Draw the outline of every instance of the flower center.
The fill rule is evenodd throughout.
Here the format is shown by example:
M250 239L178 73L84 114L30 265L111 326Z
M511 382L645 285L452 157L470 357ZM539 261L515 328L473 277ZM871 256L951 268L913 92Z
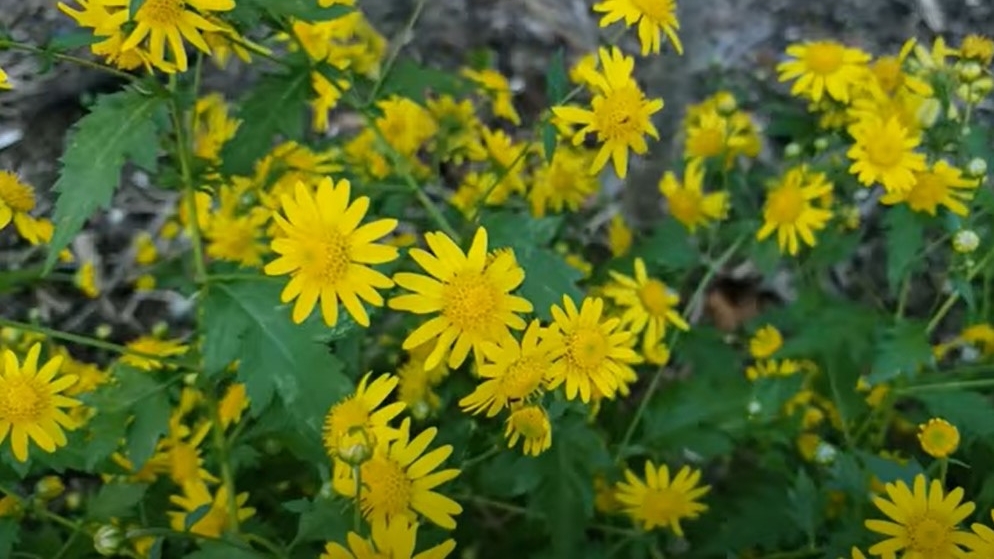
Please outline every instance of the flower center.
M568 337L566 344L567 348L567 359L578 368L585 370L597 369L607 357L609 349L609 340L598 328L581 328Z
M14 377L0 383L0 420L8 421L13 424L35 423L40 419L44 411L50 407L48 393L33 379L18 378Z
M813 73L823 75L821 76L829 75L835 72L842 66L844 58L844 50L842 46L837 44L824 42L820 42L809 45L805 53L805 62L807 66Z
M462 331L481 331L486 325L497 310L500 293L489 280L481 272L463 272L455 275L446 286L443 304L443 315L454 325Z
M351 258L348 238L337 231L332 230L326 233L322 238L312 241L310 248L310 261L316 276L325 285L335 285L346 277L351 262Z
M608 92L606 96L600 98L601 102L594 108L596 126L606 140L623 140L642 134L644 124L640 118L643 98L640 90L633 85Z
M502 387L508 399L513 400L520 400L526 398L540 388L548 363L544 360L524 356L511 364L504 373L502 377Z
M30 187L23 184L14 176L8 173L0 173L0 201L16 212L27 212L33 209L35 205L35 201L34 194Z
M365 463L362 467L362 481L366 488L361 494L364 509L375 511L378 515L383 514L390 516L406 513L410 504L412 491L411 482L400 465L393 460L381 457L376 457Z
M527 439L537 439L546 436L545 416L539 408L533 407L528 407L517 411L511 417L511 421L514 429Z
M866 143L866 149L869 160L877 167L890 168L897 166L902 159L904 148L900 138L894 138L892 134L888 134L882 130Z
M777 188L769 194L766 212L766 216L769 221L779 224L795 224L802 214L807 204L800 186L788 183Z
M652 21L657 23L672 22L673 18L673 11L672 0L630 0L635 9L639 12Z
M679 518L690 512L687 505L687 500L683 494L668 488L649 489L642 505L642 513L646 519L662 525L668 524L671 520Z
M916 522L909 523L907 531L910 542L909 550L921 553L925 557L939 557L939 552L949 545L948 539L950 534L949 528L931 517L925 517Z
M644 285L639 288L638 296L642 304L651 315L658 317L664 317L671 309L670 299L671 297L668 289L663 283L655 279L649 279Z
M181 21L184 13L185 3L183 0L147 0L135 15L135 20L145 22L153 26L173 26L178 25Z

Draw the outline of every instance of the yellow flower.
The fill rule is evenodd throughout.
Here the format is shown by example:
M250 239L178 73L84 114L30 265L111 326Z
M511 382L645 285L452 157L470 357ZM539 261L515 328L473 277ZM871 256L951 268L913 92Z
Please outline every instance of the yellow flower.
M901 93L916 95L923 97L931 97L933 93L932 87L920 78L904 71L903 67L908 57L911 53L916 43L913 38L905 42L897 56L879 57L870 67L870 72L880 90L881 94L889 96Z
M594 494L594 505L596 510L605 514L613 514L622 510L623 506L617 499L614 486L610 483L601 475L596 475L593 482Z
M658 527L671 529L677 536L683 536L681 520L695 519L709 508L697 500L709 492L710 487L706 485L700 486L701 471L685 466L671 478L669 467L664 464L657 468L652 461L645 461L645 480L640 479L632 470L628 469L624 473L626 481L617 483L617 498L623 505L625 513L646 530L651 530Z
M890 520L865 520L865 526L870 530L884 535L888 538L872 546L869 550L870 555L887 555L901 553L902 557L917 557L933 559L952 559L964 555L960 545L970 541L969 534L958 530L956 526L974 511L975 505L968 501L961 504L964 494L963 488L957 488L945 495L940 480L932 480L929 487L925 475L919 474L914 479L913 490L903 481L885 484L888 499L876 496L872 497L874 503Z
M746 375L748 379L754 381L760 378L780 376L779 377L791 376L803 370L799 361L788 359L779 360L769 359L765 359L757 361L746 369Z
M369 383L371 373L367 373L361 380L353 394L330 408L325 418L323 439L325 448L331 458L337 458L350 462L368 456L377 445L397 438L401 434L394 428L389 427L389 423L405 409L404 402L396 402L380 407L398 384L398 378L385 373Z
M547 209L557 213L564 211L576 212L587 199L598 190L600 185L596 176L589 173L591 158L587 152L571 149L565 146L558 146L551 160L536 171L528 196L531 203L532 213L537 217L545 216Z
M924 452L935 458L945 458L953 454L959 446L960 438L958 429L947 421L940 418L932 418L927 423L918 425L918 439Z
M982 323L967 327L961 333L959 337L962 342L969 344L979 349L984 356L989 356L994 355L994 326L986 323Z
M338 543L328 543L320 559L444 559L453 551L456 545L455 540L449 539L429 549L414 555L418 524L405 518L397 518L388 521L387 523L373 526L370 539L364 539L358 534L350 532L347 537L348 549Z
M264 267L267 275L291 275L290 280L280 296L284 303L296 299L292 315L294 323L301 323L310 315L319 300L323 320L329 326L337 325L339 300L358 324L368 328L371 321L359 298L375 306L383 306L383 298L375 288L384 289L394 286L392 280L369 266L393 261L399 256L396 247L375 243L397 227L397 219L381 219L359 226L371 203L368 197L359 197L350 203L351 184L343 178L336 184L326 177L320 183L314 196L303 183L297 183L294 197L284 196L282 200L283 215L275 214L274 218L285 235L272 241L272 249L281 256Z
M814 232L823 229L833 214L828 210L816 208L811 202L831 192L832 186L823 173L809 172L804 165L789 169L779 183L768 192L763 211L764 224L757 233L757 240L764 240L776 230L779 250L796 256L799 249L798 236L810 247L816 244Z
M194 156L219 164L221 150L227 142L234 137L241 123L239 119L231 118L228 113L229 108L222 94L215 93L200 98L196 102L194 108L194 127L193 132Z
M598 51L603 71L588 74L594 94L590 110L569 106L553 106L553 113L567 123L583 125L573 136L574 146L583 143L588 133L596 133L598 142L602 145L591 166L591 173L600 172L611 158L617 175L623 179L627 176L629 148L637 154L645 154L648 149L644 134L658 139L658 132L650 117L664 107L662 99L648 100L632 76L634 59L626 56L615 46L610 51L603 48Z
M405 518L413 522L420 515L444 529L451 530L457 525L453 516L462 512L462 507L456 502L433 490L438 486L460 475L460 469L434 470L452 454L452 445L445 445L430 451L425 452L439 431L434 427L424 430L415 439L410 439L410 418L405 418L400 428L400 437L388 444L382 444L371 458L359 466L362 487L359 496L359 504L363 514L374 529L391 521ZM352 468L336 464L333 486L338 493L351 498L356 497L356 481Z
M613 216L608 226L608 240L611 252L614 257L624 256L631 248L633 241L633 234L631 230L625 222L624 217L619 213Z
M513 104L512 98L513 94L508 81L504 76L495 70L490 69L476 70L466 68L461 71L462 75L479 85L488 95L492 101L492 108L494 115L505 119L516 125L521 123L520 117Z
M10 444L15 458L22 463L28 459L29 439L46 452L50 453L68 443L63 429L72 430L78 426L62 409L77 407L80 402L60 394L78 381L75 375L58 374L64 357L56 355L43 364L39 370L38 364L41 351L41 343L34 343L29 349L22 364L10 349L3 350L3 361L0 370L0 444L10 435Z
M406 157L413 158L421 147L437 133L438 126L433 116L427 109L405 97L393 96L376 104L383 114L375 122L377 127L387 141L397 152Z
M963 545L970 551L964 556L968 559L985 559L994 556L994 530L987 526L979 523L973 523L971 526L971 533L968 540ZM991 518L994 519L994 511L991 511Z
M956 215L965 216L969 213L969 208L963 203L970 201L979 184L979 180L963 177L961 170L948 164L945 160L939 160L932 165L931 169L914 172L914 183L908 191L889 191L881 198L881 202L888 204L907 203L911 210L935 216L938 206L944 206Z
M350 83L344 79L329 80L323 73L316 71L311 71L311 85L316 97L309 102L312 108L312 128L317 132L325 132L329 126L329 112L337 107L343 94L350 89Z
M440 132L435 141L435 149L439 151L444 161L451 161L457 164L461 164L467 159L478 161L486 160L487 154L482 145L480 137L483 125L475 113L475 108L469 98L458 101L449 94L427 100L428 109L439 124Z
M119 358L121 363L146 371L152 371L163 368L163 362L150 356L165 358L184 355L189 347L178 340L162 340L153 336L142 336L127 343L125 347L136 353L126 353Z
M514 406L506 422L505 436L508 448L514 447L518 441L522 440L524 455L537 456L551 447L552 441L551 425L546 411L540 405L526 405L524 406Z
M218 403L218 414L222 429L239 422L244 412L248 407L250 402L247 393L246 387L244 383L235 382L230 385L221 399Z
M502 176L499 185L489 181L486 187L493 192L501 191L500 195L495 195L492 203L499 204L504 202L510 193L523 193L525 189L524 181L521 175L526 163L527 145L516 144L510 136L502 130L493 130L485 127L482 131L483 144L487 158L496 165L496 173ZM488 203L492 202L488 198Z
M783 343L782 335L776 327L768 324L758 329L750 340L749 345L750 355L755 359L766 359L770 357L782 347Z
M8 74L0 67L0 90L8 90L12 89L12 85L10 84Z
M591 52L583 55L569 70L569 77L570 81L578 85L590 86L590 82L587 77L591 74L596 75L599 61L596 53Z
M487 417L494 417L503 409L520 402L526 401L540 394L549 381L549 375L552 361L550 340L541 339L542 329L538 320L534 320L527 328L520 343L511 335L496 343L483 344L484 363L479 366L478 373L482 381L473 392L459 401L459 405L466 411L473 414L486 412Z
M86 297L93 299L98 297L100 293L95 265L93 261L87 260L78 269L74 277L74 283Z
M448 368L441 364L433 369L426 370L424 366L424 358L417 358L413 357L398 369L397 376L399 380L398 389L398 400L406 405L409 412L415 419L424 419L440 407L440 398L433 390L448 373ZM429 353L432 348L427 344Z
M727 192L703 193L702 185L704 176L703 167L699 164L688 164L685 170L683 184L679 182L674 173L668 172L663 176L658 185L659 190L667 200L670 214L680 222L692 233L696 231L697 227L705 225L712 221L724 219L727 215L729 207L729 196Z
M563 295L563 308L553 305L551 309L554 321L548 328L547 336L552 342L555 361L549 373L550 380L548 389L552 390L565 383L566 398L572 400L578 397L585 403L589 402L595 388L606 399L613 399L622 386L632 383L638 378L630 365L640 362L640 358L630 346L634 336L631 332L620 330L621 322L619 318L603 318L604 300L599 298L585 298L580 309L568 295Z
M158 252L154 241L152 237L148 232L142 231L134 238L133 244L135 253L135 262L140 265L145 266L153 264L158 259Z
M519 330L526 328L525 321L517 314L533 311L532 304L525 299L509 294L524 281L525 273L510 252L501 253L491 260L487 254L487 232L481 226L476 232L469 250L465 253L443 232L429 232L424 237L432 253L418 248L410 249L410 256L428 275L400 272L393 277L398 285L414 293L393 297L389 302L389 308L420 314L437 314L408 335L402 347L409 350L437 338L434 348L425 361L425 368L430 369L438 365L449 350L448 367L457 368L464 362L471 348L478 361L482 356L482 345L487 342L496 342L510 335L510 329Z
M24 511L23 505L19 499L11 495L4 495L0 500L0 518L9 518L7 517L17 518L21 516Z
M615 283L604 288L603 292L605 296L614 300L615 304L623 309L621 316L621 327L629 330L634 334L644 333L643 344L646 349L663 339L666 333L668 323L681 330L688 330L689 326L676 309L680 296L659 279L649 277L643 258L636 258L634 262L634 278L611 270L609 274Z
M8 171L0 171L0 231L13 221L18 230L22 231L28 228L30 217L28 213L35 208L35 195L32 188L19 180L15 174Z
M871 186L876 182L880 182L887 192L906 192L914 186L916 172L921 172L926 170L925 155L913 151L920 142L920 138L910 133L899 121L898 117L892 116L888 120L872 117L867 117L850 126L848 130L855 142L846 154L853 162L848 171L855 175L862 185Z
M263 239L264 231L263 227L269 222L271 214L266 208L254 207L247 214L240 216L231 215L225 212L211 214L209 225L203 232L207 242L206 252L209 257L224 261L234 262L246 267L259 267L268 248Z
M962 41L959 49L960 57L966 59L974 60L984 65L989 65L994 57L994 40L985 36L974 34L969 34Z
M861 50L847 47L834 41L813 41L788 46L786 53L794 59L778 64L777 69L780 81L797 80L792 86L791 94L797 96L807 96L815 102L820 101L825 94L837 101L848 103L850 98L850 90L864 78L870 56Z
M600 27L605 27L623 19L628 28L638 22L638 34L641 45L641 53L644 57L650 53L658 54L661 49L661 32L665 33L678 54L683 54L683 48L679 38L675 32L680 28L676 13L677 6L675 0L605 0L593 6L594 11L606 13L600 21Z
M182 2L175 0L146 0L134 15L133 21L137 24L120 48L125 51L138 46L146 41L152 60L156 62L165 62L165 47L168 42L177 69L182 72L187 70L188 62L183 40L184 38L197 48L207 54L211 52L200 31L219 31L219 27L204 18L211 12L229 11L235 8L235 0L186 0ZM112 16L111 22L119 27L129 21L130 4L132 0L101 0L106 7L122 8Z
M168 512L172 529L178 531L188 531L194 534L210 538L219 538L225 531L231 527L234 519L230 519L229 506L229 500L227 488L223 485L218 488L216 494L212 497L207 485L201 482L187 483L183 488L183 495L170 495L170 502L180 507L184 512ZM248 499L248 493L239 493L235 499L237 510L237 521L243 521L254 515L256 509L244 506ZM192 513L205 506L209 506L207 512L189 528L185 527Z

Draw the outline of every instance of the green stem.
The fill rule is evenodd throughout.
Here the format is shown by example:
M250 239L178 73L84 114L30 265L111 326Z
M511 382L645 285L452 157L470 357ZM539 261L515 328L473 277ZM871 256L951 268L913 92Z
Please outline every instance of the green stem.
M942 320L960 298L960 294L957 290L949 295L929 322L926 328L926 335L932 334L935 329ZM967 283L971 282L978 273L985 270L992 259L994 259L994 248L992 248L977 264L967 271L964 279Z
M948 458L944 457L939 459L940 465L940 481L945 488L948 471L949 462Z
M199 225L196 203L196 191L191 170L190 155L186 129L182 116L182 110L175 94L171 98L171 114L176 137L177 151L177 157L184 189L184 194L187 213L187 233L191 240L194 257L195 282L200 286L204 283L207 276L202 237Z
M362 523L361 504L362 479L361 474L361 466L357 465L352 468L353 476L355 480L354 512L353 517L353 531L358 534L361 534Z
M895 319L899 321L903 320L904 316L911 283L911 273L906 273L901 286L897 308L895 314Z
M971 389L994 387L994 379L979 379L975 380L958 381L927 384L908 386L894 391L898 395L905 395L922 392Z
M499 445L495 445L494 447L474 457L469 458L464 461L460 467L460 469L464 471L477 464L485 461L498 454L504 449Z
M86 59L51 50L46 49L23 43L0 39L0 50L7 49L18 50L42 56L50 56L53 58L75 64L84 67L97 70L114 76L132 81L138 80L139 77L121 70Z
M382 88L383 84L395 65L397 60L406 40L411 34L425 7L427 0L418 0L414 7L412 14L405 26L400 32L395 40L396 44L388 57L379 77L366 101L365 105L370 106L375 102Z
M227 494L228 519L230 530L237 535L240 531L240 522L238 516L238 508L236 488L234 480L234 476L230 461L228 442L221 427L220 410L218 400L212 392L204 391L211 410L213 423L211 427L212 441L221 472L222 482Z

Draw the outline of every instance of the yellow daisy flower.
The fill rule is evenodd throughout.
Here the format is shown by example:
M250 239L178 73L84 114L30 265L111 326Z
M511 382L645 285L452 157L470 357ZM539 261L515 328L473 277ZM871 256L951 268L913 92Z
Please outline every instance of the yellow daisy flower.
M768 191L763 210L764 223L757 233L757 239L761 241L776 232L779 250L795 256L799 250L798 236L809 246L814 246L816 242L814 232L823 229L832 215L831 211L814 207L812 201L832 192L832 186L823 173L809 172L804 165L788 169L780 182Z
M405 518L397 518L372 527L370 539L366 539L351 531L347 536L348 548L336 543L328 543L319 559L444 559L456 548L455 540L449 539L425 551L415 554L418 524Z
M887 56L878 58L869 68L875 83L880 89L879 93L888 96L904 93L925 97L930 97L934 94L932 87L918 76L904 71L904 66L915 45L916 41L912 38L905 42L897 56Z
M959 546L971 542L970 535L957 529L957 525L973 513L975 506L972 502L962 502L964 492L962 488L956 488L946 495L939 480L932 480L930 485L922 473L915 477L912 490L903 480L886 484L885 489L889 499L877 496L872 497L873 502L890 520L866 519L865 527L888 538L870 547L869 554L874 555L900 554L904 557L919 557L933 559L954 559L963 555L963 549Z
M434 349L425 361L425 367L431 369L438 365L449 350L448 366L454 369L463 364L471 348L478 361L482 356L482 345L487 342L496 342L510 335L510 329L521 330L527 325L518 314L533 311L532 304L525 299L509 294L524 281L524 272L510 252L501 253L490 261L487 255L487 231L481 227L476 232L469 250L465 253L443 232L426 233L425 239L432 252L416 248L410 250L410 255L430 276L399 272L393 277L398 285L413 292L392 298L389 302L389 308L420 314L438 314L413 331L403 342L403 348L409 350L437 338Z
M221 151L225 144L235 136L242 121L229 116L229 107L222 95L218 93L213 93L200 98L196 102L194 106L193 150L195 156L219 164Z
M151 371L162 369L165 365L159 360L149 356L154 356L166 358L184 355L189 347L180 340L163 340L156 337L145 335L127 343L126 347L136 353L126 353L120 357L120 362L129 366L146 371Z
M9 77L7 73L0 67L0 90L9 90L13 88L9 81Z
M497 343L487 343L482 346L485 362L478 367L478 374L482 381L473 392L459 401L459 406L469 413L474 414L485 412L487 417L494 417L503 409L515 403L525 401L539 394L550 380L549 375L552 364L552 348L550 340L541 338L543 330L538 320L533 320L526 330L520 343L513 336L509 336Z
M955 453L960 441L960 435L958 429L947 421L940 418L931 418L927 423L918 425L918 439L924 452L935 458L945 458Z
M801 363L795 360L787 359L780 360L770 359L762 359L747 367L746 371L746 375L749 380L754 381L759 378L772 377L784 377L799 373L802 369Z
M697 500L709 492L710 487L706 485L700 486L701 472L684 465L671 479L669 467L664 464L657 468L652 461L645 461L645 479L640 479L631 469L625 469L625 482L619 482L616 486L616 498L623 504L624 512L647 531L656 528L668 528L678 536L684 536L680 521L694 519L709 508Z
M914 172L914 183L908 191L888 191L881 199L882 203L891 205L904 202L914 211L935 216L939 206L944 206L956 215L967 216L970 210L964 202L972 200L974 193L979 185L979 181L962 176L962 171L943 160L938 160L927 170Z
M152 235L142 230L133 240L133 245L135 253L135 263L144 266L152 265L158 258L158 251Z
M798 80L792 85L791 94L797 96L806 96L818 103L825 94L837 101L848 103L850 98L850 90L864 78L870 56L861 50L847 47L834 41L812 41L788 46L786 53L794 59L778 64L777 69L780 81Z
M87 260L78 268L74 276L74 283L86 297L93 299L98 297L100 292L95 264L92 260Z
M596 176L589 173L592 158L589 153L569 148L565 146L559 146L554 153L551 161L541 166L535 173L528 196L534 217L544 217L548 209L556 213L565 211L576 212L587 199L599 189L600 184Z
M605 287L603 291L605 296L614 300L615 304L623 309L621 316L621 327L629 330L634 334L644 333L644 344L648 346L663 338L666 334L667 324L671 324L681 330L688 330L689 326L676 309L680 299L679 295L660 280L648 276L644 259L636 258L634 262L634 278L611 270L609 273L614 283Z
M239 422L244 412L248 407L250 403L245 384L236 382L228 387L224 395L218 403L218 413L222 430Z
M920 142L920 138L902 125L895 115L885 120L873 117L864 118L849 127L848 130L855 142L847 152L847 155L853 162L849 169L864 186L871 186L878 181L887 192L905 192L911 189L915 182L915 173L926 170L925 155L913 151Z
M605 13L599 23L600 27L606 27L623 19L627 28L638 23L638 34L642 49L641 53L644 57L650 53L658 54L661 49L661 32L665 34L678 54L683 54L683 48L676 31L680 28L676 13L677 5L675 0L605 0L593 6L594 11Z
M367 373L360 381L353 394L330 408L325 418L323 438L324 446L330 457L352 462L368 456L378 444L395 439L401 434L395 429L388 424L406 408L404 402L397 402L381 407L386 399L399 383L398 377L386 374L382 375L370 382L371 373Z
M632 231L626 223L623 216L618 212L612 218L608 225L608 241L611 252L614 257L620 257L626 255L631 248L633 243L633 235Z
M377 106L382 112L382 116L376 119L376 126L390 145L400 154L413 159L424 144L434 137L438 129L438 125L431 113L426 109L408 98L396 96L377 102Z
M544 408L538 405L514 406L506 422L505 436L508 448L514 447L520 439L523 445L522 451L527 455L537 456L552 446L552 430L548 415Z
M971 526L971 532L969 539L963 543L969 552L966 556L967 559L983 559L994 556L994 530L987 526L979 523L973 523ZM994 511L991 511L991 517L994 521Z
M594 94L590 110L569 106L552 107L553 113L567 123L583 125L573 136L574 145L582 145L588 133L594 133L602 145L591 166L591 173L600 172L611 158L617 175L623 179L627 176L629 149L640 155L649 151L644 135L658 139L658 132L650 117L663 108L663 99L647 99L632 76L635 59L625 56L619 48L613 46L611 50L603 48L598 51L603 71L587 74Z
M658 184L659 191L666 198L670 214L680 222L692 233L696 231L697 227L705 225L712 221L721 220L726 217L729 209L729 194L725 192L704 193L702 188L704 173L701 164L687 164L682 184L672 172L666 172Z
M568 295L563 295L563 308L553 304L551 310L554 321L547 330L547 336L552 342L555 361L549 373L550 380L548 389L552 390L565 383L566 398L572 400L578 397L585 403L589 402L595 388L604 398L613 399L622 386L633 382L638 378L631 366L640 362L640 357L630 346L634 334L620 329L621 318L603 318L604 302L602 298L585 298L580 309Z
M749 342L749 347L750 355L755 359L766 359L770 357L783 346L783 339L779 330L774 325L765 325L757 330Z
M184 532L188 531L194 534L209 538L218 538L227 530L231 528L233 521L229 514L229 501L227 488L221 485L213 496L204 482L186 484L181 495L170 495L170 502L180 507L183 512L169 512L170 523L173 530ZM237 518L239 522L247 519L254 515L255 509L251 507L244 507L249 497L248 493L239 493L235 500L237 504ZM209 510L187 529L186 525L191 514L209 504Z
M19 232L24 236L24 230L31 229L29 212L35 208L35 195L32 188L18 179L17 175L8 171L0 171L0 231L13 221Z
M329 326L337 325L339 300L358 324L368 328L371 321L359 298L375 306L383 306L383 299L377 290L393 287L393 281L369 266L394 261L399 256L396 247L375 243L396 229L397 219L381 219L359 226L370 205L369 197L359 197L350 203L351 184L345 178L334 184L329 177L319 183L315 196L303 183L297 182L294 197L282 196L283 215L274 214L274 219L285 235L272 240L272 249L281 255L264 268L266 275L291 275L290 280L280 296L284 303L296 299L292 315L294 323L301 323L309 316L319 301L324 322Z
M521 123L520 117L515 108L512 100L513 94L509 82L500 72L491 69L475 70L467 68L462 70L461 75L478 84L488 95L492 101L492 109L495 116L503 118L516 125Z
M991 64L992 59L994 59L994 40L985 36L974 34L970 34L965 37L960 44L959 53L961 58L965 59L974 60L986 66Z
M444 529L451 530L457 525L453 516L462 512L462 507L456 502L433 490L440 485L460 475L460 469L435 470L452 454L452 445L445 445L430 451L425 452L439 431L434 427L424 430L415 439L410 439L410 418L405 418L401 425L399 438L389 443L381 444L373 456L358 467L362 486L359 495L359 502L363 515L370 523L374 530L392 520L404 518L414 522L419 514ZM335 466L333 486L338 493L351 498L356 497L356 482L352 467L343 467L340 463Z
M76 375L58 374L64 358L58 355L52 357L38 369L41 343L35 343L29 349L23 363L19 363L15 354L9 349L3 350L3 361L0 370L0 444L10 435L11 448L16 459L24 463L28 457L29 439L46 452L50 453L67 444L64 430L73 430L78 426L62 409L77 407L81 402L60 394L77 382Z
M265 232L264 226L269 223L271 214L266 208L253 207L245 215L237 216L224 212L219 212L211 215L209 225L203 232L207 241L206 252L209 257L224 261L234 262L247 267L260 267L263 261L263 255L267 253L269 248L263 239Z

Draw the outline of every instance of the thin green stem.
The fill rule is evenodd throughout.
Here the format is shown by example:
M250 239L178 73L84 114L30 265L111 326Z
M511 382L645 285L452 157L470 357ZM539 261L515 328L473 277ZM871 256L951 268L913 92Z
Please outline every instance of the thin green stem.
M233 470L231 466L228 442L221 427L220 407L217 399L211 391L204 391L211 411L213 424L211 428L212 442L217 458L221 472L222 483L227 494L228 521L230 530L237 535L240 531L240 521L238 517L238 509L237 496Z
M905 312L908 297L910 292L911 280L911 273L906 273L902 282L899 296L897 308L895 312L895 319L899 321L903 320Z
M171 114L176 137L177 151L177 157L184 189L184 194L187 213L187 233L191 240L194 259L195 282L200 286L204 283L207 276L202 237L200 229L196 204L196 189L192 176L189 146L181 108L177 96L173 95L171 102Z
M132 81L139 80L138 76L125 72L121 70L86 59L56 51L14 41L4 40L0 39L0 50L7 49L18 50L42 56L47 56L84 67L97 70L114 76Z
M361 534L362 523L361 504L361 493L362 489L361 470L361 466L355 465L352 469L353 476L355 480L354 512L353 517L353 531L358 534Z
M939 463L940 473L939 478L944 488L945 486L948 472L949 462L948 457L944 457L939 459Z
M377 81L374 85L368 98L365 103L366 106L371 106L376 100L382 88L383 84L395 65L401 51L405 45L405 42L411 34L425 7L427 0L418 0L414 7L412 14L405 26L400 32L396 38L394 47L389 55Z
M926 335L931 334L960 298L961 296L959 291L955 291L949 295L929 322L926 328ZM994 248L992 248L977 264L967 271L964 279L968 283L972 281L976 275L982 271L986 271L991 262L994 257Z
M501 452L502 450L501 446L495 444L495 446L484 452L478 455L465 460L459 468L463 471L477 464L485 461Z
M985 388L994 387L994 379L989 379L968 380L926 384L916 385L909 386L895 390L896 395L905 395L923 392L927 392L951 390L959 390Z

